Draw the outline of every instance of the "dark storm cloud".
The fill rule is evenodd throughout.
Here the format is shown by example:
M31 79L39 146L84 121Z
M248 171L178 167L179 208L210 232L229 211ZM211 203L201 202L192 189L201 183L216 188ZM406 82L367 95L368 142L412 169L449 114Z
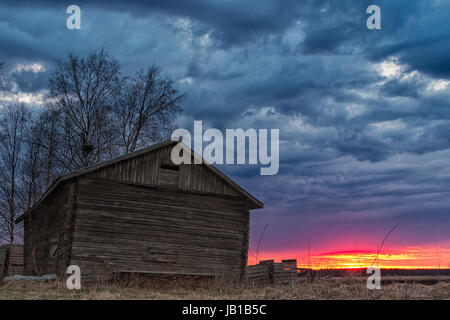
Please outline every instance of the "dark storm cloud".
M298 16L300 7L298 1L292 0L279 1L271 0L260 2L256 5L254 1L249 0L241 1L212 1L198 0L184 1L180 0L162 1L123 1L117 0L85 1L81 0L76 2L80 7L93 8L104 10L112 10L120 12L128 12L134 15L142 17L159 13L174 16L191 18L207 26L212 27L213 35L221 41L223 45L236 44L253 39L259 35L264 35L268 33L275 33L283 30L293 22ZM21 6L29 6L41 8L61 8L65 6L59 1L43 0L45 1L23 1L19 3L15 1L6 1L3 3L10 7Z
M450 78L450 30L449 26L450 4L444 0L424 1L355 1L295 0L239 1L76 1L82 11L82 29L71 31L65 28L67 3L59 1L7 1L0 2L0 58L8 69L11 88L24 93L36 93L45 90L47 76L55 58L62 58L72 51L82 55L102 46L121 63L123 74L130 74L155 62L175 80L179 89L187 94L179 126L191 129L193 120L204 120L204 128L280 128L280 170L277 176L261 177L258 168L251 166L223 166L224 170L264 202L266 207L254 224L269 223L276 230L298 225L304 228L332 223L347 223L350 228L381 221L383 225L398 219L421 225L429 241L442 239L442 230L449 225L450 173L448 163L450 156L450 86L444 81ZM377 3L382 9L382 30L370 31L366 28L366 7ZM16 64L42 63L46 72L14 71ZM438 224L441 231L432 234ZM434 218L428 222L427 214Z
M325 1L318 1L314 3L308 3L307 15L302 15L308 30L302 48L304 53L342 53L348 50L358 50L374 61L379 61L393 55L397 56L414 70L418 70L434 76L445 77L450 77L450 60L447 55L450 50L450 24L448 20L450 13L450 6L444 1L425 2L421 1L410 1L406 4L401 1L376 1L382 11L382 32L369 33L361 27L367 17L364 9L374 1L361 1L356 3L350 0L337 2Z
M394 55L398 57L405 63L415 70L419 70L433 76L450 78L450 63L448 57L448 53L450 50L450 24L448 20L450 13L450 5L444 1L434 1L426 2L420 1L408 2L408 5L404 5L400 6L391 1L383 2L385 17L384 21L388 21L388 25L393 32L381 39L375 39L375 45L371 46L367 52L367 56L375 60L383 59L388 56Z
M414 98L418 98L417 86L415 83L403 82L404 83L397 81L399 80L390 80L383 84L380 88L381 93L387 96L395 97L396 96L401 96Z
M243 77L245 74L242 72L228 72L225 70L214 70L204 71L200 62L192 61L187 67L185 75L189 77L197 78L205 80L206 79L215 81L220 80L230 80Z
M307 33L304 43L302 47L304 53L309 54L335 53L339 47L350 35L343 31L341 27L335 27L333 28L321 29L312 31Z
M48 74L44 72L22 71L20 72L14 72L10 75L13 82L17 85L19 90L23 92L35 92L47 88L47 84Z
M394 55L400 57L403 62L407 64L413 69L420 70L428 74L439 77L450 78L450 62L448 58L448 53L450 49L450 32L447 32L440 35L423 39L417 39L407 42L402 40L398 40L399 43L384 45L373 49L368 55L372 60L380 60L388 56ZM447 26L447 30L449 30L450 26ZM430 30L434 30L431 26Z

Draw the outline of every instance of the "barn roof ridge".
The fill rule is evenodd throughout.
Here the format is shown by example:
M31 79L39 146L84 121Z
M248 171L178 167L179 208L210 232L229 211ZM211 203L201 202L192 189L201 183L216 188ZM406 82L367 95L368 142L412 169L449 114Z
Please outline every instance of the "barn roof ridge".
M61 183L68 180L114 164L142 155L173 144L183 143L184 142L171 140L170 139L159 143L111 159L98 162L89 166L78 169L57 178L42 196L31 208L26 211L15 220L15 223L19 223L31 212L42 203L53 190ZM256 208L263 208L263 203L257 199L242 187L227 176L221 171L204 159L193 150L186 145L184 146L191 151L193 155L202 159L207 168L217 175L256 205Z

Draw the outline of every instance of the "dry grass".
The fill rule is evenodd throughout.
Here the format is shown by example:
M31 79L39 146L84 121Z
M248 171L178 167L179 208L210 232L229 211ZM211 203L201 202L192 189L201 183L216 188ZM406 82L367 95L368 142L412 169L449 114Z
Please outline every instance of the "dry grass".
M450 283L447 279L431 284L423 284L415 282L394 282L383 284L381 290L370 290L366 288L365 282L358 278L343 277L345 278L321 278L308 285L302 278L296 284L282 285L266 285L258 286L247 284L232 283L216 280L203 281L190 279L162 280L133 278L117 283L85 285L82 290L68 290L63 282L45 283L39 283L11 282L0 285L0 299L87 299L104 300L127 299L161 299L165 300L176 299L235 299L240 300L251 299L376 299L450 299Z

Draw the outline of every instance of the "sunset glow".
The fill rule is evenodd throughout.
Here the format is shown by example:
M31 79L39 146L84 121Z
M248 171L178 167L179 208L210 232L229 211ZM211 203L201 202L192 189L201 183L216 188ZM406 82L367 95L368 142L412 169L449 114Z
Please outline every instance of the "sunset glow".
M450 250L448 246L432 246L428 247L409 247L383 250L378 256L376 250L358 250L319 252L311 252L310 256L306 253L302 252L298 253L293 252L273 253L266 252L260 253L259 260L274 259L277 261L296 258L298 267L303 268L321 269L362 268L366 268L372 265L382 268L421 269L443 269L450 268ZM249 255L249 264L255 264L255 256Z

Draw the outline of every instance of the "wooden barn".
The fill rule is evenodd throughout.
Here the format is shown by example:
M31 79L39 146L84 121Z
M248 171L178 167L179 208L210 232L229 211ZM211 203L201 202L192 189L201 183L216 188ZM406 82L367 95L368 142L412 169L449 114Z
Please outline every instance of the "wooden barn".
M110 279L120 273L138 273L225 276L237 279L244 277L247 260L249 231L249 210L262 208L263 204L213 166L208 164L174 165L170 159L171 150L177 142L169 141L70 173L57 179L36 205L17 219L17 223L24 222L24 271L26 275L47 274L55 273L65 278L68 265L78 265L81 269L82 280L91 281Z

